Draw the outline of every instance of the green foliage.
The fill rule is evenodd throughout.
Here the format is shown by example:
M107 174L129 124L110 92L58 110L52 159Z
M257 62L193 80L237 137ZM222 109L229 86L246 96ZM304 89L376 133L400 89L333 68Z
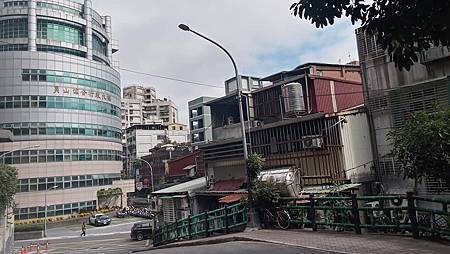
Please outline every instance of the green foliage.
M279 184L273 181L271 181L263 182L258 180L254 182L252 193L253 193L253 198L255 206L259 208L273 208L277 204L280 197L280 193L281 193Z
M413 113L405 123L403 127L394 130L389 133L389 138L393 143L393 148L392 153L396 160L400 162L400 166L404 174L405 178L415 179L420 182L424 176L431 176L439 178L450 184L450 109L433 113L424 113L426 112Z
M258 154L251 154L248 159L247 162L248 173L251 180L251 181L255 181L260 172L263 170L264 166L264 159L262 155Z
M357 0L297 0L290 8L295 16L309 20L319 28L329 25L333 25L336 19L345 16L350 17L353 24L360 22L364 30L370 34L376 35L378 43L389 53L396 65L401 70L404 68L409 70L413 63L418 61L417 55L424 50L428 49L433 45L450 46L450 32L449 25L450 1L440 0L375 0L371 1Z
M119 187L116 188L100 189L97 191L97 197L102 197L108 199L113 198L111 197L117 196L122 194L122 189Z
M13 167L6 165L0 165L0 215L4 215L3 214L8 206L13 206L14 199L14 195L16 194L18 185L17 170Z

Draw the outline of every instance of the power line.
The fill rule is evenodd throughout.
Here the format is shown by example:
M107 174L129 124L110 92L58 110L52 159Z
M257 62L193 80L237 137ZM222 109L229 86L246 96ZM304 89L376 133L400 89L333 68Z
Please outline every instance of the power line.
M192 81L177 78L173 77L160 75L146 72L132 70L127 68L117 67L120 70L132 73L163 79L179 82L188 84L193 85L221 89L225 88L222 86L218 86L210 84L203 83ZM364 93L361 91L355 91L357 92L352 92L334 93L333 95L344 95L355 94ZM66 53L56 52L47 52L47 51L44 53L59 55L67 55ZM0 43L2 43L10 45L16 45L18 44L11 43L6 41L0 40ZM331 93L329 94L318 94L314 95L317 97L326 96L332 95ZM361 86L363 85L347 83L346 85L352 85ZM301 96L299 97L303 97L305 96Z
M203 83L192 81L177 78L173 77L166 76L150 73L138 71L133 70L125 68L117 67L120 70L132 73L143 75L169 80L194 85L221 89L225 88L222 86L218 86L210 84ZM59 55L66 55L65 53L57 52L47 52L47 51L44 53ZM19 45L17 44L11 43L6 41L0 40L0 44L1 43L9 45Z
M158 78L165 79L173 81L185 83L189 84L194 85L209 87L222 89L225 87L221 86L218 86L202 83L191 81L181 79L165 76L148 73L144 72L136 71L124 68L118 67L118 69L128 72L144 75Z

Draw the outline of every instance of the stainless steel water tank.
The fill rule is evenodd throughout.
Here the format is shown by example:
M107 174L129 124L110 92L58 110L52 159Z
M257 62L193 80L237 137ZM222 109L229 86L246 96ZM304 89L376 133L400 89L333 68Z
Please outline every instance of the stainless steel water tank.
M302 87L303 86L299 83L290 83L283 86L282 89L283 100L285 116L287 117L299 115L306 113L306 109L305 104Z
M299 195L299 193L302 189L301 176L300 172L298 168L290 167L292 168L280 168L272 169L260 172L258 179L263 182L272 181L280 184L282 193L280 193L284 196L288 196L295 197Z

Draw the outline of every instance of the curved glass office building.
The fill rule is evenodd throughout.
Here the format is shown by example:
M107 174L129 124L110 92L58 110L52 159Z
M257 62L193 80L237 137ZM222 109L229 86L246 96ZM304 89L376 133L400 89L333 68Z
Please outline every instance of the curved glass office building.
M4 154L2 163L11 164L18 169L20 184L16 200L17 206L16 219L28 219L44 217L44 202L47 195L48 216L69 214L98 207L96 191L101 188L120 187L125 193L131 182L119 180L122 167L121 122L120 107L121 93L119 73L112 67L112 55L117 49L112 40L110 16L101 16L93 10L91 0L86 0L82 3L65 0L34 0L22 1L0 0L0 128L10 130L14 136L12 144L0 143L0 153Z

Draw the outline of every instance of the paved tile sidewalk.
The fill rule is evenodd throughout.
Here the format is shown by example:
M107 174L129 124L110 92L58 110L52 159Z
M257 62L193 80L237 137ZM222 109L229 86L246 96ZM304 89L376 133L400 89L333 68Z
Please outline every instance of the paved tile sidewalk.
M362 253L367 254L392 254L415 253L425 254L440 253L450 253L450 245L434 242L422 240L417 240L410 237L368 234L358 235L353 233L335 232L328 232L322 231L314 232L306 230L256 230L253 231L200 239L189 241L183 241L161 246L164 248L220 243L230 241L259 241L278 244L283 244L293 246L325 251L333 253L350 254Z
M330 251L341 253L349 253L386 254L391 253L395 254L406 253L418 253L422 254L435 253L450 253L450 246L435 242L414 239L410 237L402 236L377 235L371 234L357 235L353 233L333 232L327 232L321 231L315 232L303 230L291 230L287 231L279 230L257 230L259 231L247 232L236 234L244 237L248 237L254 240L258 240L276 243L281 243L295 246L299 246Z

